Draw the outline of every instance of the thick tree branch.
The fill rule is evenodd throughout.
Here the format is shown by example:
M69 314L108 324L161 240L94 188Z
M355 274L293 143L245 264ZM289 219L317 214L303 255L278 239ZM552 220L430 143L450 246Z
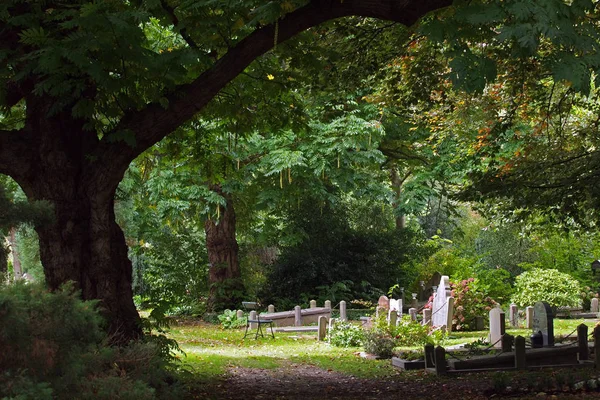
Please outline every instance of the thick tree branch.
M135 133L136 146L129 146L122 142L110 143L110 135L106 135L96 154L97 162L120 169L118 173L123 174L131 161L145 150L163 138L197 113L228 83L243 71L250 63L273 47L275 42L280 43L305 30L329 20L347 16L363 16L395 21L407 25L412 25L420 18L430 12L451 5L453 0L313 0L310 4L287 15L276 23L268 25L255 31L237 44L210 68L189 84L181 86L176 92L168 96L169 106L164 108L157 104L150 104L145 109L127 114L117 126L113 132L129 131ZM278 33L275 41L276 24Z

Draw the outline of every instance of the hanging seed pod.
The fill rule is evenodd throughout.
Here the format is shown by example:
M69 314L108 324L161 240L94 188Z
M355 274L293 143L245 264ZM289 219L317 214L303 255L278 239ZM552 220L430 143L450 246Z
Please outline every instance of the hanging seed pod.
M237 163L237 170L241 169L240 168L240 161L238 158Z
M339 170L340 166L340 155L338 152L337 159L337 167Z
M220 219L220 207L217 203L217 208L216 212L217 216L217 219Z
M288 183L290 184L292 183L291 172L291 168L288 168Z
M283 170L281 170L280 173L280 189L283 189Z

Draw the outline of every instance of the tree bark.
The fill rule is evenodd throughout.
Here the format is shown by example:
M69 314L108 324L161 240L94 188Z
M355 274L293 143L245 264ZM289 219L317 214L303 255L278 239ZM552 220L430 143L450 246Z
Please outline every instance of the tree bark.
M397 165L392 165L390 169L390 178L393 190L395 194L395 198L392 204L393 209L394 209L396 229L401 230L405 229L406 222L404 213L398 209L402 198L402 189L403 185L406 180L412 173L412 171L407 172L407 173L404 177L400 177Z
M219 205L219 220L209 220L205 221L206 244L209 262L209 284L210 288L208 306L213 311L221 309L238 307L243 295L244 287L241 278L241 274L238 257L238 244L236 238L236 217L232 199L230 195L224 193L219 185L211 185L211 190L224 197L226 201L226 206Z
M31 200L47 200L53 207L53 222L36 227L40 242L40 254L47 284L52 291L69 282L73 282L75 289L80 290L82 298L86 300L99 299L99 308L108 321L108 331L114 343L121 344L140 337L142 333L139 315L134 307L131 285L131 263L128 258L124 235L115 221L114 208L114 195L122 176L121 169L98 162L88 156L99 140L96 135L84 130L82 121L71 118L70 109L48 118L48 112L53 100L32 95L28 100L27 124L21 136L30 139L26 153L29 162L26 167L16 168L11 175L19 184Z

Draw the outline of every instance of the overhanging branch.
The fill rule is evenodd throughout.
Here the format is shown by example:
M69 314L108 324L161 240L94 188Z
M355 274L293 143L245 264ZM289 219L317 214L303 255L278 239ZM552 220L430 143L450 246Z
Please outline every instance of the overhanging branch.
M131 161L145 150L166 136L197 113L228 83L241 73L250 63L273 47L275 43L276 24L270 24L255 31L242 40L212 66L191 83L181 86L173 93L167 97L169 101L168 107L164 108L157 104L151 104L139 111L127 113L113 132L131 131L135 134L136 146L129 146L122 142L110 143L110 134L106 135L96 154L99 162L119 168L124 172ZM300 32L329 20L347 16L363 16L395 21L407 25L412 25L420 18L430 12L451 5L453 0L316 0L282 18L277 23L277 43L283 42Z

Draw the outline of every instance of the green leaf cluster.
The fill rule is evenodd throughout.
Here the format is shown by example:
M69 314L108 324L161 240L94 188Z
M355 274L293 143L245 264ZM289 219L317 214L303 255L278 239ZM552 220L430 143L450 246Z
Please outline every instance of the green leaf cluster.
M566 273L562 273L555 269L544 269L536 268L529 271L524 272L516 278L515 285L515 291L511 301L521 307L533 306L536 302L543 301L547 302L551 307L576 307L581 305L581 295L582 289L579 282Z

